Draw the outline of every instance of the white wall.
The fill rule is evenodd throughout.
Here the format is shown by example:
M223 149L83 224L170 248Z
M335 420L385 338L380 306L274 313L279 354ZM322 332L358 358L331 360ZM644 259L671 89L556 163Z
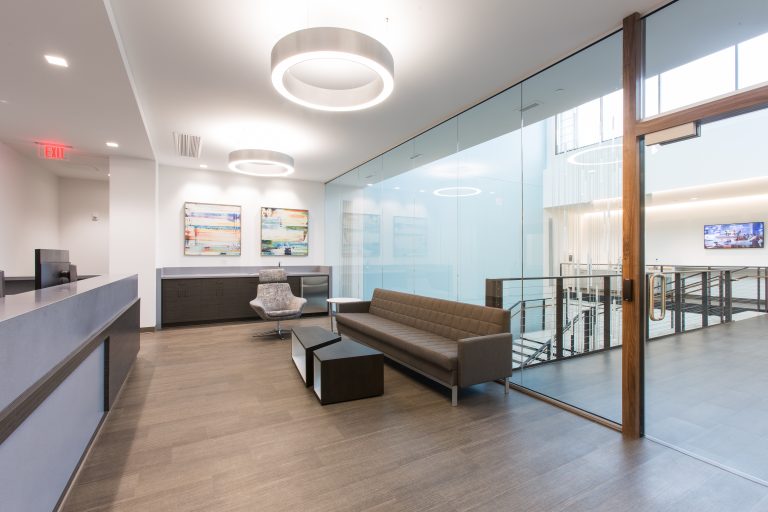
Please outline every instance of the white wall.
M768 249L704 249L704 238L703 227L707 224L751 222L768 222L768 203L764 195L751 198L734 198L679 205L652 207L646 209L646 262L650 265L659 264L701 266L765 266L768 262Z
M5 271L6 276L34 276L34 248L59 248L60 244L58 226L58 178L35 161L23 156L8 146L0 142L0 269Z
M156 322L156 239L157 205L157 167L154 161L129 158L111 157L110 162L109 205L110 224L109 229L109 273L114 274L139 274L139 296L141 300L141 327L154 327Z
M76 264L80 275L103 275L109 273L109 181L59 178L59 217L58 221L60 246L70 251L70 261ZM98 220L93 220L94 215Z
M258 178L228 172L160 166L159 172L158 213L158 266L230 266L275 265L280 262L284 265L323 265L325 259L324 242L325 220L324 183L272 178ZM185 202L229 204L242 206L242 225L241 256L185 256L183 249L184 240L183 236L184 228L183 208ZM260 252L260 207L271 207L305 209L309 210L309 255L305 257L261 257Z

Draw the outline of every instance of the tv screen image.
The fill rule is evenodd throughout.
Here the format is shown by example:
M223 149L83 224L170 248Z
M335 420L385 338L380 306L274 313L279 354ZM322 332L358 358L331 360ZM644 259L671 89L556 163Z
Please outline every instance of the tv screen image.
M705 249L728 249L751 248L764 248L764 222L750 222L748 223L717 224L704 226L704 243Z

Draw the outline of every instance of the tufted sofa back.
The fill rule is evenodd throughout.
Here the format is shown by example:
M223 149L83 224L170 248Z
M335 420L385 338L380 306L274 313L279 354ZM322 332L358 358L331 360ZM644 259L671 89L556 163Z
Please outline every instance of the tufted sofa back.
M509 332L510 314L507 310L415 295L378 288L374 290L369 311L372 314L455 340L471 337Z

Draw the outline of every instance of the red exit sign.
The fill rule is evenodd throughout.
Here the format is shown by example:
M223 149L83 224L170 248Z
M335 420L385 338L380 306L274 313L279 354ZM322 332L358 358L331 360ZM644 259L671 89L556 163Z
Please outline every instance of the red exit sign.
M38 156L43 159L52 160L66 160L66 151L71 147L63 145L57 144L38 143Z

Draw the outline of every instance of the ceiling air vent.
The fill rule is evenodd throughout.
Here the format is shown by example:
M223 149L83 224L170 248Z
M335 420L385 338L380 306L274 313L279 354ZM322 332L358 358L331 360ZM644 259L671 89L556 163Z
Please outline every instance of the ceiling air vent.
M178 156L194 158L199 158L201 147L201 137L182 133L173 132L175 149Z
M541 104L538 102L534 102L525 106L520 109L520 112L525 112L534 108L538 107Z

